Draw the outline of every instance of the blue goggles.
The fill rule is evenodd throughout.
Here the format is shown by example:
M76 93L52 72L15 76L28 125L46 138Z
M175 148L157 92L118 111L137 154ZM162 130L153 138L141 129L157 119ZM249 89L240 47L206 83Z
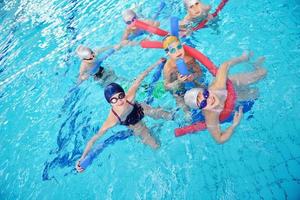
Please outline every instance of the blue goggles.
M130 21L128 21L124 22L128 25L132 24L137 18L135 15Z
M207 100L210 94L208 90L206 89L205 88L202 94L204 98L200 103L197 103L197 104L200 110L201 109L202 109L206 107L207 105Z

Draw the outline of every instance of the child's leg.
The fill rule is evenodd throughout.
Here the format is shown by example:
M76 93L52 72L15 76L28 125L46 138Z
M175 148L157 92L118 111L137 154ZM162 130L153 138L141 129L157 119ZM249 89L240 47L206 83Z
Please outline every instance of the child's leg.
M253 65L255 67L255 71L246 73L229 76L229 79L237 86L246 86L257 82L263 78L266 74L267 73L266 69L262 68L261 66L265 59L264 57L260 57Z
M255 100L257 99L259 95L259 91L258 88L251 88L247 86L242 86L244 87L235 87L237 95L238 102L239 101L244 101Z
M154 149L156 149L160 146L155 139L150 133L150 131L142 121L134 125L129 126L129 128L133 130L134 134L134 135L139 136L142 140L143 143L148 145Z
M152 118L157 119L161 119L172 120L173 116L173 113L165 111L161 108L154 108L144 103L140 104L142 105L144 112L144 114L151 117Z

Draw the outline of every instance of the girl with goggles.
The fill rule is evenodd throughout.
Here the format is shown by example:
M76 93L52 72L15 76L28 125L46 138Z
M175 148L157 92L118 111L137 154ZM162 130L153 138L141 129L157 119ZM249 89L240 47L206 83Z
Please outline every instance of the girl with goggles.
M227 95L226 85L227 79L230 79L234 85L237 95L237 101L253 100L258 97L258 92L256 88L249 88L250 85L257 82L263 78L266 74L266 70L261 67L264 60L263 57L257 60L253 65L255 70L251 72L229 76L228 75L229 69L233 66L245 62L249 60L251 54L244 54L239 57L235 58L223 63L219 68L215 78L212 83L207 89L199 88L194 88L186 92L184 98L185 102L190 108L197 109L201 109L203 114L205 118L205 122L207 126L208 130L217 143L221 144L229 140L233 133L235 128L238 126L243 116L242 107L240 106L234 115L232 125L225 130L226 131L221 131L219 119L220 113L223 111Z
M111 83L105 87L104 94L106 101L110 104L111 108L107 118L102 125L98 132L91 138L86 147L81 157L75 166L78 172L82 172L84 170L80 166L80 161L83 160L90 150L95 142L108 130L113 127L119 124L126 126L133 131L134 135L141 137L142 142L148 145L154 149L158 149L159 145L155 138L152 136L150 131L143 120L144 116L148 116L152 118L157 119L173 120L174 116L173 113L164 111L160 108L153 108L146 104L141 103L141 104L135 101L136 93L144 78L158 65L162 62L165 62L165 59L160 59L158 62L151 66L147 69L135 80L133 84L126 93L120 85L116 83Z
M138 17L136 13L132 10L130 9L126 9L122 14L123 20L126 25L127 25L124 33L122 37L121 42L124 45L138 45L139 43L131 41L134 36L137 36L142 35L146 32L144 30L140 30L135 27L134 24L135 20L139 18ZM158 27L161 24L158 22L146 19L138 19L141 21L146 23L147 24Z

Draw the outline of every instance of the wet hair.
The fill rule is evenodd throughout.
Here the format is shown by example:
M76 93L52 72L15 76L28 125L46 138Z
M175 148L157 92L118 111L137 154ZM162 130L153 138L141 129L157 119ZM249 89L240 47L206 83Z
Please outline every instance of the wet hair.
M166 49L167 49L169 45L175 42L180 42L178 38L175 36L167 36L163 41L163 48Z

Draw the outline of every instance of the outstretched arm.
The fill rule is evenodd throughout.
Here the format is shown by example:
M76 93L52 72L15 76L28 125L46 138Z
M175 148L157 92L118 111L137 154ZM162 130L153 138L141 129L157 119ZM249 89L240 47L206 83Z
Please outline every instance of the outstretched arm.
M139 45L140 42L134 41L130 41L129 39L130 33L128 28L127 27L122 37L120 45L121 44L123 46L134 46Z
M150 72L152 70L158 65L163 62L165 62L165 59L163 58L161 59L149 67L141 74L139 76L134 82L132 86L130 87L128 91L127 96L128 101L132 101L135 98L136 92L139 87L141 83L144 79Z
M80 67L80 70L78 79L77 83L79 84L88 79L90 75L88 74L86 70L86 66L82 63Z
M96 141L110 128L111 128L116 125L116 124L115 120L110 120L112 119L111 114L111 112L108 118L104 123L98 132L91 138L87 144L83 153L81 157L77 162L76 164L76 168L78 172L82 172L83 170L80 166L80 161L82 161L87 155L90 151Z
M250 56L249 54L244 53L239 57L237 57L225 62L220 66L216 75L216 77L214 81L210 87L211 88L218 89L222 89L226 88L226 83L228 74L230 67L240 63L243 62L248 61Z
M152 26L159 27L160 26L160 22L147 19L148 20L142 20L147 24Z
M121 40L122 44L126 42L124 41L129 41L128 38L130 34L128 30L128 28L126 28L124 32Z
M115 48L116 45L111 45L104 47L100 48L96 48L94 51L96 56L97 56L102 53L110 49Z
M205 114L205 122L207 125L208 130L218 144L222 144L229 140L233 133L234 133L234 129L237 127L241 120L243 115L242 108L240 105L239 110L235 112L233 121L232 125L222 132L220 128L219 122L218 115L214 113Z

